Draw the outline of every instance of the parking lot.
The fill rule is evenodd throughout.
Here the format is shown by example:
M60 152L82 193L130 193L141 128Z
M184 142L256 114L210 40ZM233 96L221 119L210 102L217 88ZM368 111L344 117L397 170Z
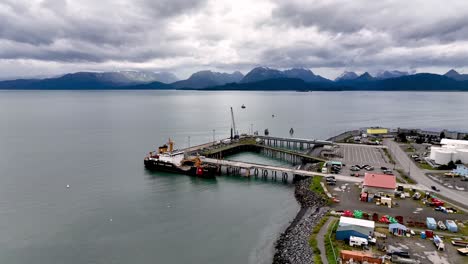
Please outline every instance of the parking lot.
M339 159L338 160L350 165L358 164L362 165L367 164L374 166L387 166L387 167L391 165L381 147L370 146L362 145L345 145L344 144L340 145L341 154L343 154L343 158Z
M359 171L351 171L351 167L354 165L364 166L362 165L369 165L375 167L373 172L378 173L382 173L381 167L385 167L393 170L393 164L391 164L383 150L382 147L363 145L340 144L340 153L342 154L342 158L335 158L332 160L340 161L347 165L341 169L340 174L347 175L352 175L357 173L362 176L369 171L362 169ZM397 172L394 171L395 174L398 178Z

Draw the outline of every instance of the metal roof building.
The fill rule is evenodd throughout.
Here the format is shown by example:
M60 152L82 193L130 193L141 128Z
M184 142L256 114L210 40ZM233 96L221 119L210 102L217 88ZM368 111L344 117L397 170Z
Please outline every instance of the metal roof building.
M362 237L367 239L369 235L373 233L375 227L375 223L374 221L345 217L342 216L338 225L339 225L337 229L336 236L336 240L349 240L350 236Z
M395 192L396 184L396 176L392 175L383 174L365 173L362 192L375 193L381 192L389 194L393 194Z

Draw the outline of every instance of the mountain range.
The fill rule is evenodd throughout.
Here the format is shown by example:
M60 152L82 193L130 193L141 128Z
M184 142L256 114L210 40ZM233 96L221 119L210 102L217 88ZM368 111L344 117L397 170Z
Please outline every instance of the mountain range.
M173 88L203 88L222 85L229 83L235 83L241 81L244 77L244 75L238 71L234 72L231 74L227 73L223 73L208 71L200 71L191 75L188 79L179 81L172 83Z
M66 74L59 77L40 79L23 79L0 81L0 89L136 89L172 89L195 90L288 90L305 91L376 90L394 91L403 90L413 90L422 91L426 90L449 91L468 91L468 74L461 74L454 70L450 70L444 75L425 73L411 74L400 71L382 71L373 76L367 72L360 75L349 71L345 72L333 81L313 73L310 69L296 68L285 70L281 70L265 67L257 67L248 72L245 76L238 71L231 73L224 73L209 71L200 71L193 74L186 80L178 80L176 76L168 72L132 71L106 72L81 72Z

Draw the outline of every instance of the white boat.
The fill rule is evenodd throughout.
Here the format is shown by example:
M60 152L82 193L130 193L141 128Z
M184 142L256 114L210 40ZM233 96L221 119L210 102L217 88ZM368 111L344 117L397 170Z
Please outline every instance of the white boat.
M442 221L438 221L437 225L438 223L438 228L441 230L446 230L447 229L445 225Z

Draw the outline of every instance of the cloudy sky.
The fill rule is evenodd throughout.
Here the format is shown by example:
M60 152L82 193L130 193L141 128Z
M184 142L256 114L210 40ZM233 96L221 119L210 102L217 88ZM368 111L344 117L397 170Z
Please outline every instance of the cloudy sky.
M378 72L385 69L443 73L452 67L468 74L468 3L463 0L442 1L438 0L388 1L363 0L359 1L313 0L140 0L0 0L0 78L27 76L45 76L85 70L100 71L141 69L159 71L171 71L183 79L194 71L208 69L222 71L240 70L245 73L253 67L261 65L278 68L305 67L330 78L335 77L345 70Z

